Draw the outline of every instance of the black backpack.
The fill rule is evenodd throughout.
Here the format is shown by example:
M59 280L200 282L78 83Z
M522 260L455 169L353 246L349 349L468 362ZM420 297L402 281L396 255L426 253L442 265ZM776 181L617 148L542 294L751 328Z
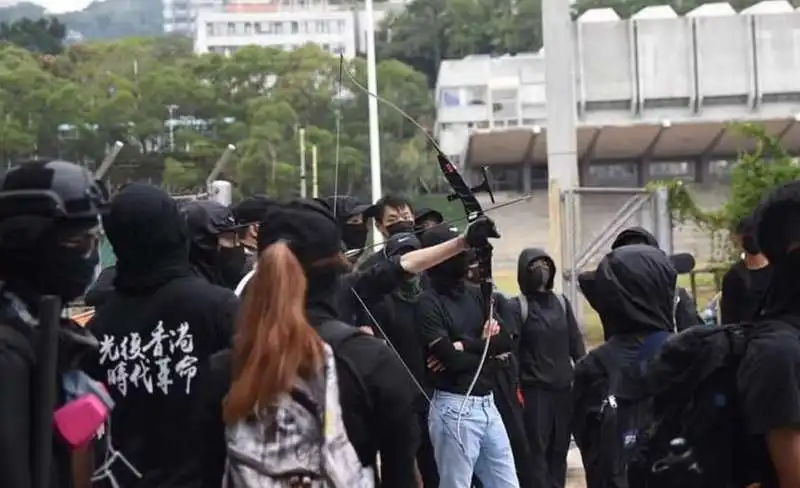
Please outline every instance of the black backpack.
M627 365L622 365L618 356L612 348L600 348L593 353L605 373L605 380L594 386L603 396L604 400L588 413L593 417L591 435L596 438L590 443L595 447L593 467L586 470L590 487L599 485L618 488L628 487L626 471L640 428L647 426L651 419L651 408L648 402L631 402L623 403L618 400L620 388L630 377L637 377L643 374L645 364L657 353L665 341L674 334L666 331L652 332L645 338L634 361Z
M648 403L653 406L652 420L646 429L641 430L628 466L628 480L632 488L724 488L744 486L753 480L750 444L737 394L737 373L753 327L740 325L729 325L720 327L697 326L685 331L667 344L642 377L623 386L622 402L628 404Z

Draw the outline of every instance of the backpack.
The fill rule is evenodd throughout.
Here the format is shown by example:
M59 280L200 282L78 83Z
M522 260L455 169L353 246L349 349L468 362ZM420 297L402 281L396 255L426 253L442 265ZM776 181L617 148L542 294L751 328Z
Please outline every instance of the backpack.
M632 457L633 451L640 429L648 426L652 413L651 405L646 402L624 403L617 399L622 383L629 378L634 378L644 374L646 363L657 354L663 344L673 333L666 331L651 332L644 340L633 362L628 365L621 365L616 351L609 347L597 349L593 353L605 375L603 379L594 385L595 396L603 398L602 402L589 408L588 416L592 417L586 425L591 425L587 433L592 439L583 441L594 446L596 457L593 461L593 469L587 469L587 480L599 480L588 485L591 486L599 485L620 488L627 487L627 465Z
M326 344L324 348L324 372L310 379L298 379L293 390L281 396L275 405L261 409L253 415L226 428L227 456L222 488L295 488L375 488L375 475L372 468L364 467L348 438L342 418L336 363L332 347Z
M516 298L519 304L521 316L524 323L527 320L529 311L529 306L527 298L523 295L518 295ZM565 314L567 313L567 307L565 298L563 294L554 292Z
M749 470L754 465L749 450L750 443L737 395L737 374L740 362L744 355L753 326L727 325L718 327L694 327L683 332L667 345L640 380L628 386L623 402L631 404L649 402L654 406L651 423L640 432L628 469L628 480L631 487L664 488L723 488L747 485L753 478Z

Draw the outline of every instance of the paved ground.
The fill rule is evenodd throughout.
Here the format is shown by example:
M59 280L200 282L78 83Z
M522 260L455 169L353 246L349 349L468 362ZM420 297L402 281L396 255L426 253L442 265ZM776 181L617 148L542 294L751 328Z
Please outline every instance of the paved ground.
M573 446L568 455L568 475L566 488L586 488L583 470L580 454L577 448Z

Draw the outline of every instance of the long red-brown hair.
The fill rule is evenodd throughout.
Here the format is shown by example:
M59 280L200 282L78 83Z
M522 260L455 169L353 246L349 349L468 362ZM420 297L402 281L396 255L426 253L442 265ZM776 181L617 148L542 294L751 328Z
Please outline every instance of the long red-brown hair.
M232 360L232 384L224 403L223 417L226 424L231 424L252 414L257 406L269 406L282 394L289 392L298 377L309 377L321 369L323 361L323 342L309 323L305 312L307 281L301 265L286 243L280 241L266 248L260 255L256 271L248 285L239 319Z

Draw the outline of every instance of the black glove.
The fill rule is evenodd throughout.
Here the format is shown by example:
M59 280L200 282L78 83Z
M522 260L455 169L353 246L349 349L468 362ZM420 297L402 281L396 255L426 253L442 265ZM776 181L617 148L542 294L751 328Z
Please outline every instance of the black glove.
M474 248L485 246L488 242L488 238L500 238L500 235L497 230L494 221L484 215L471 222L464 233L464 237L468 246Z

